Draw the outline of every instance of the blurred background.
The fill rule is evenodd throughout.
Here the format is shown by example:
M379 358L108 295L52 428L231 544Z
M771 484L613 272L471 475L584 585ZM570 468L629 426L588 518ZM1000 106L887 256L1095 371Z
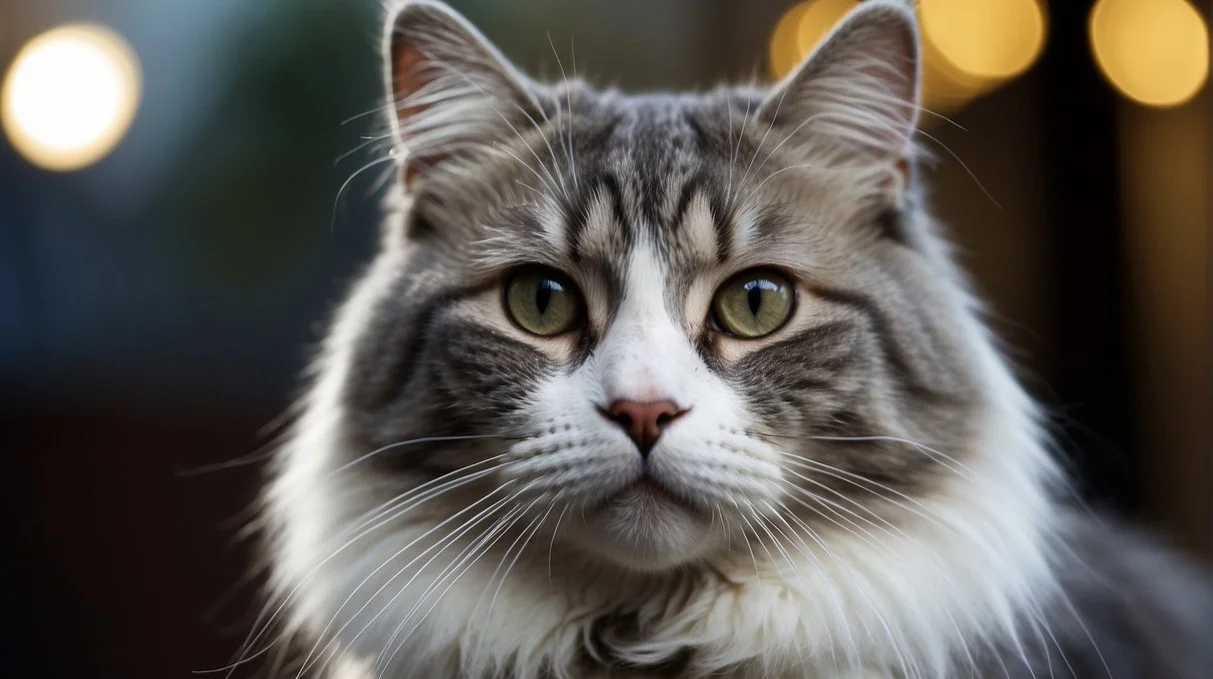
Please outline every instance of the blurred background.
M237 538L260 479L260 451L289 400L324 318L374 244L386 149L362 144L378 127L380 0L0 0L0 505L8 514L0 544L0 674L49 677L181 677L226 663L253 619L256 581L241 580L252 559L251 545ZM1213 564L1213 115L1209 84L1209 3L1201 0L918 0L927 56L924 143L937 159L927 168L933 198L1030 389L1050 408L1058 442L1089 500L1156 527L1194 556ZM725 79L778 77L788 72L854 0L466 0L453 3L531 74L552 78L560 60L594 82L633 89L709 87Z

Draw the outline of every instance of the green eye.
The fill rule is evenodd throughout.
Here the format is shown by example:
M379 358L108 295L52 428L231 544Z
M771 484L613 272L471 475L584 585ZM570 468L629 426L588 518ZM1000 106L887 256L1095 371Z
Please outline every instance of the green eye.
M749 270L736 275L718 289L713 300L713 318L720 329L734 336L750 339L770 334L781 327L791 314L795 293L787 279L773 272L765 270Z
M581 323L583 314L583 301L576 288L568 278L550 268L527 269L517 274L507 282L505 290L505 305L510 316L517 325L528 332L542 336L554 336L568 332Z

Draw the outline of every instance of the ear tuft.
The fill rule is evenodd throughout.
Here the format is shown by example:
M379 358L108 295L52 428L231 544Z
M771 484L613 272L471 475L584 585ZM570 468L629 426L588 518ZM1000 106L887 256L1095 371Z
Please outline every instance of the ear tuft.
M774 88L760 110L760 118L800 135L837 142L851 158L863 161L897 164L910 156L920 105L920 48L916 21L912 9L905 3L892 0L867 0L846 16L792 74Z
M402 5L388 23L386 54L389 94L394 112L393 122L396 140L404 149L403 175L407 187L448 159L476 153L514 134L520 121L537 118L538 106L525 79L478 30L446 5L428 0L411 0Z

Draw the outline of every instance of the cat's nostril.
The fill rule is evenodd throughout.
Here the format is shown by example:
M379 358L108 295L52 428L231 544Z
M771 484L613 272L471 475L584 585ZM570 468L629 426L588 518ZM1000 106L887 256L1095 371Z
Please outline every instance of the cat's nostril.
M674 402L668 400L649 402L642 402L626 400L617 400L607 409L602 411L605 417L619 425L635 443L642 456L647 456L664 429L677 418L685 414L686 410L680 410Z

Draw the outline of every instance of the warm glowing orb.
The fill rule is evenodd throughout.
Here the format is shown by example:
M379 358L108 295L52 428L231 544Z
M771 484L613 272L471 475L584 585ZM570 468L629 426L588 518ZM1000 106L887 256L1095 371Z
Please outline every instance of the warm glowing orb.
M1090 40L1096 60L1107 79L1128 98L1150 106L1167 107L1181 104L1192 98L1206 82L1209 68L1209 38L1207 26L1198 11L1185 0L1100 0L1092 10L1089 23Z
M772 36L770 48L770 63L772 72L776 78L786 77L813 50L845 14L858 5L860 0L807 0L793 6L781 17Z
M0 94L0 123L15 148L32 163L49 170L66 171L87 167L105 157L124 136L134 118L140 96L141 78L137 56L121 37L109 29L94 25L75 24L56 28L34 38L20 50L7 73Z
M797 42L797 35L801 17L808 8L808 3L802 2L791 7L779 20L771 37L769 57L771 72L776 79L782 78L789 74L796 66L803 55L800 51Z
M859 0L812 0L808 5L804 13L800 16L796 39L798 48L802 56L810 54L842 18L859 4Z
M919 0L919 13L924 37L939 50L940 55L959 71L974 77L996 80L1011 78L1027 70L1039 56L1046 39L1046 18L1039 0Z

